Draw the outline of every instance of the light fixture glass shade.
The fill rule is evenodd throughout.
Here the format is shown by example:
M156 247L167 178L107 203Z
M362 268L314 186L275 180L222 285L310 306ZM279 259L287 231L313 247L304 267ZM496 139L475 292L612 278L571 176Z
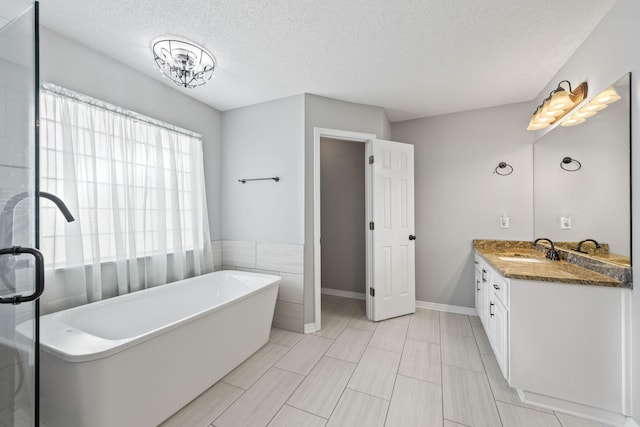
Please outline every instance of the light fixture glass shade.
M582 109L572 115L572 117L583 118L585 119L593 116L597 114L597 112L595 111L583 111L583 109Z
M570 109L574 106L574 102L566 91L562 90L554 93L551 98L548 109L553 111L558 110L565 111Z
M579 111L584 112L595 112L600 111L606 108L607 108L607 104L603 104L594 102L593 101L588 104L580 109Z
M547 108L543 106L544 107L540 110L539 115L550 117L554 118L562 115L564 110L550 110Z
M580 124L585 122L586 120L585 118L575 117L575 115L561 123L561 126L572 126Z
M547 116L539 114L533 117L534 124L535 123L550 123L554 121L556 117L552 116Z
M152 50L156 64L163 74L168 77L175 83L180 86L187 88L193 88L204 84L213 77L215 68L217 64L213 55L204 48L193 43L173 38L161 38L154 40L152 46Z
M545 123L535 122L533 117L527 128L527 130L537 130L542 129L549 126L551 124L547 122Z
M594 98L592 102L594 101L601 104L610 104L617 101L621 98L617 93L614 87L609 87L602 92Z

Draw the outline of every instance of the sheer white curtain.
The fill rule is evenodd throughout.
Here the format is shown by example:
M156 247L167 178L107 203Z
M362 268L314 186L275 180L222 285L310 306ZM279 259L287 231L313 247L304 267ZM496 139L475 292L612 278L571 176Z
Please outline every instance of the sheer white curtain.
M67 223L51 202L42 199L40 213L40 245L47 265L45 293L42 300L43 312L49 312L202 274L213 270L213 264L204 185L202 140L199 135L50 84L43 84L41 93L40 156L40 189L57 195L65 201L77 221Z

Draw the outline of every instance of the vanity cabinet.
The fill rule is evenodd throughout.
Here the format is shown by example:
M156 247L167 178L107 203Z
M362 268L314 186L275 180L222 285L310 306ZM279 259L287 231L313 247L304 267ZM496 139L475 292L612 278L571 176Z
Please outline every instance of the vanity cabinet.
M602 419L615 420L622 414L628 415L630 409L629 370L630 350L629 346L630 302L630 289L601 286L506 278L477 253L475 259L476 273L475 282L476 308L500 368L509 385L517 389L524 402L586 414Z
M508 311L509 303L508 298L509 280L503 277L477 254L475 258L476 274L476 310L485 330L491 346L505 378L509 378L509 332Z

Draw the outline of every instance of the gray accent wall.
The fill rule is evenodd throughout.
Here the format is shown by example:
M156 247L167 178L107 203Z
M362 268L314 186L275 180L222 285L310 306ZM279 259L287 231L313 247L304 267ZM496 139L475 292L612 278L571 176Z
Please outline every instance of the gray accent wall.
M321 175L321 268L322 287L355 293L364 294L366 289L366 256L365 235L366 229L365 206L365 144L360 142L337 140L322 137L320 141Z
M314 164L314 128L317 127L375 134L379 138L389 138L389 121L383 108L341 101L305 93L304 122L305 177L304 200L304 234L305 238L304 269L304 318L305 324L314 323L314 285L313 281L314 263L314 228L313 170Z
M205 179L209 220L212 240L219 240L221 236L220 172L221 166L221 113L217 110L181 93L188 90L173 86L169 86L136 71L127 66L89 48L45 28L41 26L40 39L40 65L41 79L131 110L193 131L202 135L205 167ZM150 67L152 60L150 52L146 49L144 53L149 55Z
M392 123L392 140L414 144L415 178L416 275L416 300L465 307L474 307L475 293L473 283L474 270L472 239L514 239L531 240L533 236L533 191L532 148L533 134L525 129L533 107L532 103L522 103L498 107ZM514 171L510 176L498 176L492 172L501 160L513 165ZM503 214L510 217L510 228L499 229L499 219Z
M222 191L222 209L223 239L235 241L253 241L271 243L304 244L304 178L305 174L304 155L304 94L223 112ZM242 178L276 177L280 178L280 182L268 181L248 182L244 184L237 181Z

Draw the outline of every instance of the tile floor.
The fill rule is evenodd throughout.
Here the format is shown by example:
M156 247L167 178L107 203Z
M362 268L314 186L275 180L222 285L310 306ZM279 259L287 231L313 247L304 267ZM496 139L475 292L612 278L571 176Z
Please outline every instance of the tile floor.
M322 295L322 330L314 334L305 335L274 328L268 343L237 368L165 422L161 427L228 427L276 426L283 427L385 426L496 427L598 427L604 425L568 415L521 404L516 393L503 378L479 320L475 317L420 309L414 314L377 323L368 321L365 316L364 301Z

